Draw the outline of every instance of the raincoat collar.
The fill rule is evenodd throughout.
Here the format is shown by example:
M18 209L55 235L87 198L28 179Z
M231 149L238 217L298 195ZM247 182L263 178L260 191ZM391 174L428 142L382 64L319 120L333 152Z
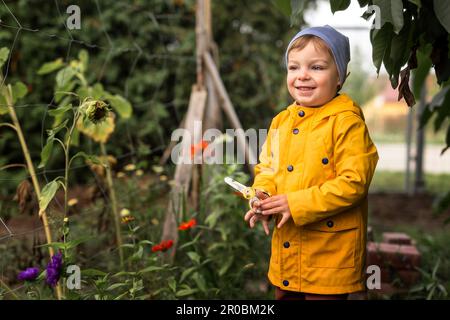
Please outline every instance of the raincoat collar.
M346 93L341 93L327 103L320 107L315 108L305 107L299 105L295 102L286 109L289 111L290 117L295 118L299 110L303 109L313 110L318 113L315 118L315 121L320 121L331 116L348 111L352 112L359 116L363 118L363 114L361 109Z

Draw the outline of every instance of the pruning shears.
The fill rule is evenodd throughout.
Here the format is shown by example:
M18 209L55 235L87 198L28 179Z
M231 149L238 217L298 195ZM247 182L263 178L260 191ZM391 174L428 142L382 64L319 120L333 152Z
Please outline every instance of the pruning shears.
M256 192L253 188L249 187L246 186L240 183L229 177L225 177L224 180L227 184L237 191L241 193L245 199L249 200L255 197L256 196Z
M229 177L224 177L224 181L235 190L241 193L245 199L249 200L249 205L250 209L253 209L253 205L252 207L254 201L261 200L256 195L256 190L251 187L248 187L240 183ZM268 197L270 196L267 192L262 192ZM257 213L260 213L258 208Z

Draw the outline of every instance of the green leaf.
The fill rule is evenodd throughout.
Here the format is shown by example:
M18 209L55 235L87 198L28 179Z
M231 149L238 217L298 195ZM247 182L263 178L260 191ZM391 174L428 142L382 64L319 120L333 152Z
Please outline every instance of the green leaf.
M441 25L445 28L448 33L450 33L450 8L448 0L433 0L434 10L435 14Z
M69 84L75 75L76 74L76 70L69 66L67 66L59 71L56 76L57 89L58 91L65 87L65 86Z
M114 95L114 96L110 94L106 96L106 98L110 103L113 108L118 112L121 117L125 119L129 118L132 114L132 107L129 101L119 95Z
M200 261L200 257L196 252L190 251L192 252L188 252L187 254L192 261L198 263L199 265Z
M59 106L58 108L54 109L48 111L48 114L53 117L58 117L62 115L68 111L72 109L72 104L67 104L69 105Z
M180 278L180 283L184 281L186 278L187 277L194 272L197 268L197 266L193 266L195 267L191 267L183 271L183 272Z
M303 17L303 13L306 7L307 1L301 0L291 0L291 8L292 10L290 19L291 21L291 27L296 25L300 25L301 19Z
M137 251L132 255L131 259L134 260L140 260L142 258L143 252L144 251L142 246L139 246L138 251Z
M59 69L63 67L64 65L62 57L57 59L51 62L44 63L41 67L37 72L38 75L42 75L50 73Z
M346 10L349 6L350 4L350 0L330 0L330 2L331 10L333 14L338 11Z
M409 2L415 4L420 10L421 6L421 0L408 0Z
M431 68L432 64L430 57L429 58L432 48L431 44L426 47L423 47L416 52L417 59L418 63L418 67L413 70L413 79L412 77L413 85L413 92L415 97L421 97L422 88L428 75Z
M389 57L390 51L390 46L391 40L393 36L392 27L391 25L385 25L379 30L375 29L371 30L372 54L373 63L377 70L377 73L379 73L383 60L385 60L385 57Z
M168 285L170 289L174 292L176 291L177 284L175 279L173 277L169 279L168 280Z
M176 294L177 297L183 297L191 295L199 291L198 289L181 289L183 290L179 290Z
M138 274L142 274L151 272L155 271L159 271L164 269L164 268L156 266L150 266L148 267L143 269L139 271L138 270Z
M230 255L224 264L220 269L218 273L221 277L227 272L233 263L234 261L234 256Z
M8 109L7 103L6 100L3 95L0 94L0 115L7 114L9 112Z
M41 192L41 194L39 198L39 206L40 212L41 212L45 211L48 205L54 197L60 185L58 181L54 180L52 181L46 185L44 187Z
M204 278L201 273L196 272L192 277L192 278L196 283L198 287L202 292L206 292L206 282Z
M82 71L85 72L83 71L87 70L89 61L89 55L87 51L88 50L83 49L79 51L78 58L79 59L82 65Z
M47 163L52 153L54 142L54 136L50 136L47 140L47 142L41 152L41 161L39 165L38 164L38 168L44 168Z
M402 0L373 0L373 5L380 7L380 24L382 28L385 23L389 23L393 26L393 30L397 35L402 28L404 24L403 11L403 4Z
M12 87L12 93L13 103L14 103L25 96L28 92L26 85L21 82L16 82Z
M450 124L447 129L446 138L445 143L446 141L446 147L442 149L441 153L441 157L450 147Z
M4 47L3 46L0 50L0 69L2 68L4 64L8 59L9 54L10 50L8 48Z
M291 14L291 1L289 0L275 0L271 2L275 5L276 9L277 8L285 15L289 17Z
M108 274L104 272L96 269L83 269L81 270L81 274L82 276L93 277L100 276L102 277Z

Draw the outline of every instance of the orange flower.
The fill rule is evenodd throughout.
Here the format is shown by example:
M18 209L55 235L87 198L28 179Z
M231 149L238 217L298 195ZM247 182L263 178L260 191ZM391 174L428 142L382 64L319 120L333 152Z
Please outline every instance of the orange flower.
M195 218L192 219L187 222L182 223L179 227L178 229L181 230L187 230L195 226L197 223Z
M163 252L167 250L173 246L173 240L165 240L167 241L162 241L162 242L158 244L153 246L152 248L152 252L163 251Z
M191 159L193 159L196 154L201 151L201 152L209 146L208 142L204 140L201 140L198 144L194 145L191 145Z

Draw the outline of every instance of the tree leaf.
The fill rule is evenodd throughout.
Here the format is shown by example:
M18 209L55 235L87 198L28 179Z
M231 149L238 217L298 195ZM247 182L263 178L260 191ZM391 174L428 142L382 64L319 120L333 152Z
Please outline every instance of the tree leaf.
M12 87L12 93L13 103L14 103L25 96L28 92L27 86L21 82L19 81L20 82L16 82Z
M150 266L148 267L143 269L139 271L138 270L138 274L142 274L151 272L155 271L159 271L164 269L164 268L156 266Z
M390 49L390 45L393 34L391 25L385 25L379 30L375 29L371 30L372 54L373 63L377 70L377 73L379 73L382 63L386 56L389 57Z
M89 55L87 51L88 50L83 49L79 51L78 58L80 60L82 67L82 71L83 73L86 69L87 71L89 60Z
M41 192L41 194L39 198L39 206L40 212L41 212L45 211L48 205L54 197L60 185L57 180L52 181L46 185L44 187Z
M65 86L69 84L69 83L73 78L75 76L76 72L71 66L67 66L59 71L57 74L56 78L57 88L58 91L65 87Z
M110 94L106 96L106 98L110 103L112 107L116 110L121 117L125 119L129 118L132 114L132 107L129 101L119 95L112 95Z
M403 4L402 0L373 0L373 5L380 7L380 24L382 28L386 23L390 23L393 27L393 31L398 34L402 28L404 24L403 11Z
M2 47L0 50L0 69L2 68L4 64L8 59L9 54L10 50L6 47Z
M291 14L291 0L274 0L272 3L274 4L276 8L277 8L285 15L289 17Z
M3 95L0 94L0 115L6 114L10 111L8 111L8 106L6 101Z
M350 4L350 0L330 0L330 2L331 10L333 14L338 11L346 10L349 6Z
M440 23L446 30L449 34L450 32L450 8L448 0L433 0L434 11L436 16Z
M52 153L54 142L54 136L50 136L47 140L47 142L41 152L41 161L39 165L38 164L38 168L44 168L47 163Z
M64 65L63 59L61 58L59 58L51 62L44 63L37 72L38 75L44 75L50 73L59 69L63 67Z

